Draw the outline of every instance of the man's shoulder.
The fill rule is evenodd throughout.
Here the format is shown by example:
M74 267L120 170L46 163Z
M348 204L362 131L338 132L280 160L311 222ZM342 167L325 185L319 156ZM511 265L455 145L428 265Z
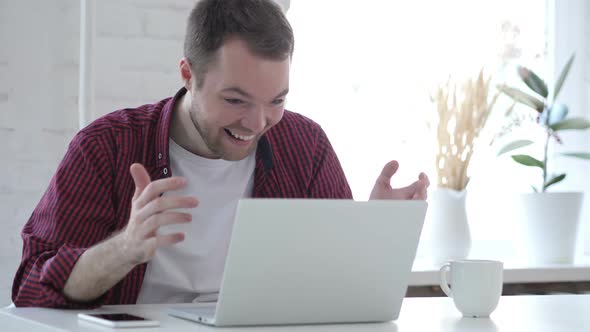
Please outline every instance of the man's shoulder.
M311 119L305 116L295 112L285 110L283 117L279 123L271 130L274 135L279 137L283 136L287 134L292 137L293 135L297 136L301 136L303 135L308 136L322 130L320 125Z
M286 110L285 109L283 118L281 122L284 122L288 124L295 125L304 126L312 128L316 128L320 126L316 122L309 118L301 114L292 111Z
M288 163L296 162L295 159L300 161L304 159L303 155L312 155L318 144L325 135L320 125L311 119L301 114L285 110L283 117L280 122L268 131L266 135L278 159L282 160Z

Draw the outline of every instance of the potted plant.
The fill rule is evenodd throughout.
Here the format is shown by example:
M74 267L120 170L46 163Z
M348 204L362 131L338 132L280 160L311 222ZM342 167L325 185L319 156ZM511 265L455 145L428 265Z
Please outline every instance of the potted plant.
M519 66L518 73L521 79L533 93L524 92L516 88L503 85L499 87L500 91L512 98L515 102L525 105L530 108L535 115L536 123L544 131L543 152L539 159L527 154L512 154L511 158L518 164L536 169L539 173L539 180L536 185L532 185L533 193L524 194L520 196L521 200L517 207L517 215L525 224L525 237L530 256L537 261L547 263L567 263L573 261L583 195L581 192L549 192L548 189L566 178L566 172L553 173L550 167L552 160L550 153L551 143L563 144L560 133L567 130L584 130L590 128L590 123L587 119L579 117L568 117L568 106L558 103L557 99L569 72L574 60L573 54L563 69L552 89L547 86L546 82L531 70L525 67ZM534 144L533 140L516 140L504 146L500 151L500 155ZM560 155L576 158L590 159L590 152L567 152Z
M428 210L428 218L431 249L430 257L435 264L443 263L449 260L467 258L471 247L471 239L466 210L466 188L469 182L468 169L474 151L474 147L496 101L499 93L489 98L489 92L491 88L491 78L484 78L483 69L476 79L468 79L456 85L450 82L440 86L431 98L436 105L436 119L437 153L436 158L437 186L429 195L430 206Z

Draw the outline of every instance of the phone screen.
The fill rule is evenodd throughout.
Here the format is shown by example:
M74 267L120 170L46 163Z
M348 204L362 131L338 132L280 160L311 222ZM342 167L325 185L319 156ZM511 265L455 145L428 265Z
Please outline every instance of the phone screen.
M146 318L124 313L114 313L112 314L88 314L88 315L99 318L111 321L143 321L147 320Z

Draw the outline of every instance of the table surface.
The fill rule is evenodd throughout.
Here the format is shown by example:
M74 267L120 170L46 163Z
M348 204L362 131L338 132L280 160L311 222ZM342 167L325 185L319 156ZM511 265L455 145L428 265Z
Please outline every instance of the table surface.
M124 331L128 332L193 331L240 331L289 332L293 331L302 332L308 331L329 332L335 331L344 332L368 331L391 332L422 331L501 331L559 331L563 332L590 331L590 295L545 295L541 296L503 296L495 312L488 318L463 318L449 298L405 298L399 320L394 322L366 324L319 325L231 328L213 328L166 315L166 309L172 305L136 305L106 306L98 310L105 310L138 314L160 321L161 326L156 328L135 328L113 329L77 320L78 310L66 310L35 308L6 308L0 310L0 325L3 331Z

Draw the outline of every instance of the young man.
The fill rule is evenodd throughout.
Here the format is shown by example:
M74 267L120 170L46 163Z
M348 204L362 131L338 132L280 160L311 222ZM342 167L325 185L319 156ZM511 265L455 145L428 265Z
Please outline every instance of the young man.
M47 191L22 231L24 244L23 257L14 281L12 299L17 306L82 307L112 304L186 302L214 297L219 288L237 201L243 197L332 198L352 199L351 192L336 155L320 126L303 116L283 109L289 86L289 71L294 42L291 28L279 7L270 0L201 0L190 14L185 42L184 58L180 62L180 74L185 86L174 96L151 105L117 111L97 120L76 134ZM393 160L385 166L374 187L370 199L425 199L429 179L422 173L416 182L405 188L391 189L390 180L399 165Z

